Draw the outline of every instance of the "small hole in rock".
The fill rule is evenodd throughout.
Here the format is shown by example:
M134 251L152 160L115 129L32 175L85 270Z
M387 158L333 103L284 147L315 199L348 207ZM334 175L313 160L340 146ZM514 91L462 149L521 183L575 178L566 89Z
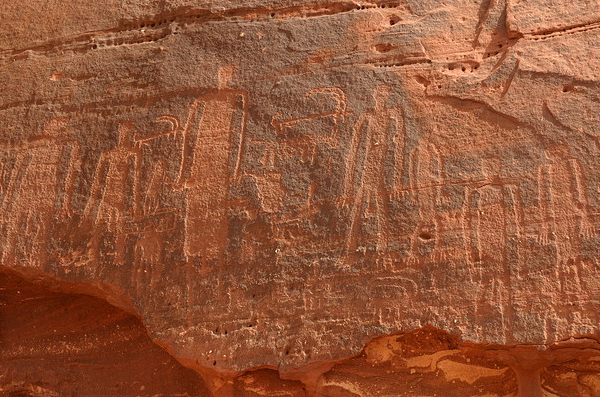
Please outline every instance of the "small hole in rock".
M419 238L423 240L430 240L434 237L429 233L425 233L427 232L419 234Z
M375 45L375 50L378 52L383 53L388 52L394 49L394 46L388 43L382 43L384 44L379 44Z
M213 366L216 366L217 362L215 361L213 361Z

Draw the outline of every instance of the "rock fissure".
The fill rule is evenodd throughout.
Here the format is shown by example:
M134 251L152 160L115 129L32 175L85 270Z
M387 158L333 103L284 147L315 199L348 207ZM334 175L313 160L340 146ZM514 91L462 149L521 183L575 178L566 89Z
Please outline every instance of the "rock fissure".
M83 53L93 50L117 46L157 42L173 34L185 33L185 29L194 24L208 22L228 22L243 21L259 22L272 19L305 18L327 16L359 10L405 8L404 4L383 2L379 3L358 4L353 2L341 2L337 3L315 4L292 7L265 9L257 8L247 9L243 8L218 12L211 10L193 10L182 13L173 12L148 19L124 22L122 27L87 33L68 39L63 39L20 49L0 50L0 62L15 61L29 57L33 54L49 56L61 56L67 53ZM520 40L542 40L599 29L600 21L570 26L558 29L528 33L511 32L513 36L489 44L501 47L505 45L512 46ZM374 66L385 67L394 67L424 63L433 63L432 59L427 58L421 59L405 59L398 62L376 62ZM474 34L474 42L478 41L478 30ZM499 53L485 53L485 58ZM477 29L481 29L482 23Z
M523 33L521 37L525 39L534 40L542 40L569 35L588 32L588 31L600 29L600 21L596 21L588 23L568 26L566 27L549 30L542 31L531 33Z

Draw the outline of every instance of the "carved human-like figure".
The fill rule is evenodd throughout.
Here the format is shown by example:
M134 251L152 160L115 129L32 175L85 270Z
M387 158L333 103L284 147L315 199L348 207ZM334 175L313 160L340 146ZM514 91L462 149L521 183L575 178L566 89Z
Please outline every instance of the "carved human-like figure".
M488 316L491 320L485 322L484 332L491 340L504 341L507 332L512 327L511 310L511 291L512 279L517 276L521 265L520 258L522 253L519 244L520 239L523 234L523 216L521 199L518 186L501 180L502 160L496 157L483 158L481 168L484 180L467 188L467 204L465 208L465 222L469 252L471 257L473 281L477 282L477 291L475 300L476 308L475 313L481 316ZM499 288L507 288L500 292Z
M346 164L343 201L345 205L351 205L351 225L345 245L345 250L341 259L342 265L348 265L347 261L350 255L357 252L361 221L366 211L375 210L377 222L377 251L380 255L386 252L390 233L389 220L389 194L385 181L385 160L390 147L394 147L395 163L395 170L403 168L404 159L404 119L402 109L398 107L388 107L387 103L392 93L392 87L386 84L381 84L376 87L373 94L375 105L374 109L363 113L358 119L355 125L350 150ZM360 163L358 157L360 146L364 144L364 161ZM399 179L394 181L395 185L400 183Z
M48 120L42 134L14 149L16 156L3 201L0 208L0 217L5 220L5 241L3 245L2 262L22 260L42 266L46 263L46 246L53 219L65 220L71 216L71 200L75 177L80 165L80 146L78 142L68 138L70 131L67 126L69 121L65 116Z
M440 239L438 234L440 229L440 218L436 207L442 203L443 199L441 191L444 183L443 167L441 157L437 148L433 143L424 140L409 154L409 184L410 196L415 200L418 205L418 211L419 217L418 222L411 239L411 259L416 261L419 256L419 252L418 245L419 241L428 242L433 239L434 252L438 254L440 246Z
M563 289L569 284L569 289L581 289L578 269L581 250L581 237L590 237L593 232L588 215L588 203L585 192L584 177L579 161L569 156L570 150L567 145L560 143L550 147L544 152L548 161L539 167L539 196L542 225L541 241L544 245L551 242L555 245L557 261L556 273Z
M164 253L164 241L161 233L165 225L161 221L173 214L170 209L164 210L160 205L160 194L165 178L165 161L161 159L156 162L143 199L142 213L140 222L143 226L133 232L138 236L138 240L135 245L134 250L134 264L132 276L132 283L142 294L146 287L151 291L155 288L157 282L161 279L164 267L163 259Z
M217 265L221 276L223 269L229 229L228 208L228 194L230 186L238 181L242 150L244 143L248 106L248 95L246 91L226 88L234 73L232 65L218 69L219 87L202 95L195 100L190 109L182 132L183 137L182 161L176 186L186 190L185 233L184 251L188 259L200 258L202 265Z
M84 211L84 219L91 221L93 225L104 224L107 230L114 234L116 249L114 263L120 265L124 264L126 251L126 236L124 232L126 221L140 216L140 194L141 162L142 152L132 144L133 124L132 120L119 123L119 134L117 146L102 153L97 165L88 202ZM92 244L92 250L96 260L99 255L99 233L95 233Z

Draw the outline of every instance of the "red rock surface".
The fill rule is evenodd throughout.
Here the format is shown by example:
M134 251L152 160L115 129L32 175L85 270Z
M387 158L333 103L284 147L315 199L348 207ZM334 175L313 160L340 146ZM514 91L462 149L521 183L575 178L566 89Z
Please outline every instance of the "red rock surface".
M0 396L239 396L436 396L517 396L520 382L521 395L596 396L600 394L600 341L590 338L567 341L542 351L533 346L523 347L483 346L460 342L456 336L428 327L407 333L379 337L371 341L356 356L291 373L281 373L274 368L254 369L234 374L203 370L200 375L184 367L151 341L139 319L95 297L78 293L85 286L53 281L30 275L30 282L12 273L4 273L0 285L0 322L2 333L0 348ZM99 289L94 289L93 294L102 295Z
M513 0L293 1L284 0L204 1L35 1L5 4L0 11L0 83L0 265L6 274L18 274L27 282L39 279L97 297L139 318L152 340L185 366L197 370L212 393L224 395L344 395L390 395L410 383L401 393L483 395L509 395L521 387L520 395L564 394L577 388L579 395L600 395L594 357L599 329L600 119L599 89L600 57L600 8L596 1ZM406 364L414 356L389 342L396 361L369 358L369 347L384 335L414 335L433 329L450 344L415 348L420 358L433 355L427 371ZM0 331L35 319L22 316L18 298ZM129 331L140 337L141 324L132 320ZM37 340L19 332L24 347ZM107 306L102 322L114 318ZM69 296L66 305L87 297ZM26 382L17 375L6 382Z
M160 395L181 396L201 396L211 394L200 375L182 365L151 341L139 319L95 297L74 293L72 286L48 285L28 282L12 274L3 274L0 283L0 395L9 397L30 396L152 396ZM56 292L61 289L72 292Z

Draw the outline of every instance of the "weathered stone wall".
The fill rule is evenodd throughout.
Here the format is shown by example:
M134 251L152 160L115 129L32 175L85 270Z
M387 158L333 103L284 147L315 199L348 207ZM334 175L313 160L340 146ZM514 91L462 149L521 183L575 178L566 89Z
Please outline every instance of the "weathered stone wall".
M88 292L140 317L151 338L185 365L204 373L235 374L253 368L275 368L289 374L356 356L372 338L431 326L469 344L514 346L521 344L549 345L569 337L597 334L599 315L600 114L598 74L600 69L600 6L596 1L510 0L419 0L363 2L283 1L78 1L31 1L27 5L7 4L0 11L0 82L0 242L1 266L29 279L35 274L59 282L93 286Z

